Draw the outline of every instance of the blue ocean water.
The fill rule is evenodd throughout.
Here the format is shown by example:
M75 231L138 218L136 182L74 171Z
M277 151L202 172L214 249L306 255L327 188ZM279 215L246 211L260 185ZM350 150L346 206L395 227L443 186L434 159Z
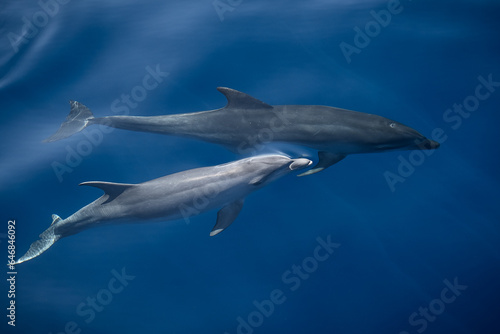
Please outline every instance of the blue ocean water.
M442 147L435 151L353 155L322 173L302 178L289 175L248 197L241 213L232 226L216 237L208 237L216 218L215 210L183 221L103 227L62 239L40 257L15 267L15 297L9 297L8 268L2 276L2 333L396 333L498 333L500 261L499 158L500 46L499 1L320 1L209 0L205 1L94 1L42 0L38 2L4 1L0 6L0 193L1 203L0 254L8 261L8 221L15 220L16 257L22 255L50 224L53 212L64 218L101 195L101 190L76 185L91 180L137 183L187 169L218 164L242 158L219 146L183 138L117 130L99 136L90 131L53 143L40 142L55 132L69 111L68 99L83 102L98 116L125 114L145 116L181 113L221 108L227 101L215 88L222 85L242 91L270 104L306 104L327 105L381 115L409 125L427 136L439 138ZM9 304L15 300L15 327L8 324ZM291 152L318 160L311 151L294 148ZM156 72L156 82L144 78Z

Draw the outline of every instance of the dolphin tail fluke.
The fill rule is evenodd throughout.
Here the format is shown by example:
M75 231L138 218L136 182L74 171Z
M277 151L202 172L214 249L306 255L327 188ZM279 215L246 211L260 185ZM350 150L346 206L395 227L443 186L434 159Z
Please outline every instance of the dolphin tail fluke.
M88 121L94 117L91 111L84 105L76 101L70 101L71 108L69 114L66 119L61 125L58 131L50 137L44 140L43 142L51 142L63 139L69 137L74 134L84 129L88 125Z
M32 243L28 251L13 264L19 264L23 262L27 261L38 256L44 252L54 244L58 240L61 238L61 235L56 234L55 231L58 222L62 219L56 215L52 215L53 221L50 227L41 234L39 235L40 239Z

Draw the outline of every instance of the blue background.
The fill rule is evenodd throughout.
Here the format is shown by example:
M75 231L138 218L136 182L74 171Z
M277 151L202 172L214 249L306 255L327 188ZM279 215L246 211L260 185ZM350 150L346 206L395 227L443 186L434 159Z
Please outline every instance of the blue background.
M53 169L54 161L65 165L68 152L87 138L82 133L55 143L40 143L55 132L69 111L68 99L84 102L97 116L113 115L111 103L141 84L149 66L170 74L129 113L133 115L161 115L220 108L227 102L216 86L236 88L271 104L307 104L328 105L381 115L409 125L429 137L438 127L448 136L440 149L428 157L392 192L383 173L397 173L400 158L409 159L411 152L354 155L322 173L302 178L290 175L250 196L235 224L215 238L208 237L216 217L215 210L185 221L128 225L92 229L60 241L40 257L16 267L16 327L7 326L5 314L1 316L2 333L61 333L69 322L76 323L75 333L238 333L238 316L245 320L257 310L253 302L270 298L271 291L279 288L287 299L251 331L255 333L440 333L499 333L500 226L499 193L499 87L455 129L442 118L447 109L475 94L479 76L500 82L500 5L498 1L401 1L399 12L347 61L340 48L342 41L355 46L355 26L363 30L374 19L370 12L386 10L388 1L234 1L221 20L211 0L197 1L73 1L46 9L54 15L41 14L42 6L34 1L4 1L0 7L0 143L1 253L7 261L7 220L16 219L16 253L21 256L51 222L52 212L65 218L102 194L98 189L76 186L82 181L99 180L129 183L141 182L186 169L223 163L240 158L222 147L189 139L117 130L105 135L70 173L63 173L61 183ZM292 292L281 276L313 254L319 238L328 238L341 246ZM114 271L122 271L136 277L89 322L75 311L78 305L107 288ZM421 307L438 306L445 280L456 280L467 288L424 326L410 324L409 317ZM25 36L27 42L13 47L9 36L20 35L24 24L35 19L43 26ZM1 280L3 314L8 304L6 280ZM309 151L298 149L294 153L317 158Z

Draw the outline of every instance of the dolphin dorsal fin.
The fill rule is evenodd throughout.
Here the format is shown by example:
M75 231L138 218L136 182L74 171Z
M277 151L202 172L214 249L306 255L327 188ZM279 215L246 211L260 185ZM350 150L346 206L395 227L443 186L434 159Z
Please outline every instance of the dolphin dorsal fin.
M225 108L244 109L257 109L261 108L268 109L272 109L272 106L257 99L249 95L239 91L230 88L224 87L218 87L217 90L223 94L224 94L228 101L228 102Z
M51 224L52 225L62 220L58 215L54 214L52 214L52 218L53 220Z
M115 197L117 196L127 189L135 185L133 184L114 183L110 182L92 181L87 181L89 182L84 182L79 184L81 187L82 185L95 187L101 189L108 195L111 197Z

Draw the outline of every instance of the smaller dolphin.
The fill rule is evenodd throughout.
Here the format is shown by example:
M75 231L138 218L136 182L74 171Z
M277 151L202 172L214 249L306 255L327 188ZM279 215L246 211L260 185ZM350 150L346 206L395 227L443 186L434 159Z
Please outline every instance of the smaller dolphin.
M66 138L93 124L97 124L122 129L188 137L222 145L239 154L247 154L266 143L272 142L285 143L303 146L318 150L318 162L314 168L300 175L306 175L316 173L340 161L350 154L380 152L395 150L427 150L439 148L439 143L427 138L415 130L405 125L380 116L326 106L308 105L278 105L272 106L249 95L230 88L221 87L217 88L227 99L227 105L221 109L182 114L146 117L130 116L119 116L95 117L87 107L77 101L70 101L71 107L70 113L57 132L44 141L51 142Z
M218 212L217 221L210 234L214 236L229 226L236 218L242 208L245 197L252 192L289 173L309 166L313 162L304 158L293 159L280 155L261 155L215 166L193 169L169 175L138 184L125 184L93 181L80 184L99 188L104 191L104 195L63 220L58 215L52 215L53 221L49 228L40 235L40 240L33 242L27 252L13 264L18 264L36 257L45 251L58 240L90 228L111 224L159 220L164 221L184 218L217 208L221 208ZM196 205L201 198L204 205Z

